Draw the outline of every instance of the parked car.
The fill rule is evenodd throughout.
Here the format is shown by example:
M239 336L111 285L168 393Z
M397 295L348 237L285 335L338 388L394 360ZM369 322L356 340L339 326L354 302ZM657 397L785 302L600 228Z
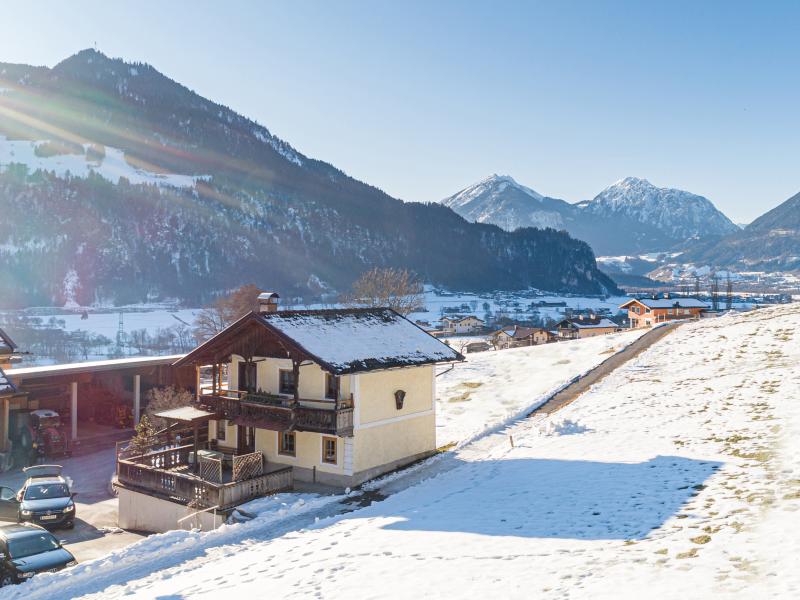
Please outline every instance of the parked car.
M8 487L0 487L0 520L19 522L29 522L49 528L73 528L76 511L74 501L75 493L71 492L68 480L62 476L62 467L58 465L38 465L22 469L28 477L22 489L17 492Z
M72 554L49 532L43 528L29 523L0 525L0 587L22 582L32 577L37 573L58 571L64 568L77 564Z

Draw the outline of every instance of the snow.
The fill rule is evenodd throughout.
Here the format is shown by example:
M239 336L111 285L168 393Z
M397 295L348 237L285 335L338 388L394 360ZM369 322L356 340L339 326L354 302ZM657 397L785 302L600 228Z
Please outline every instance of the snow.
M396 477L383 489L396 492L368 507L288 532L251 521L210 533L176 532L152 537L104 559L55 574L46 574L3 592L8 598L90 597L94 598L217 597L234 594L240 597L404 598L408 597L603 598L797 597L800 589L796 560L799 545L800 409L798 405L800 344L794 333L800 325L800 307L791 305L685 324L547 420L523 419L416 469L411 485ZM533 361L518 361L514 381L491 378L496 391L508 395L528 395L517 370L547 372ZM491 353L498 360L519 350ZM286 512L303 509L289 504Z
M97 161L92 160L84 153L90 148L90 144L83 144L84 154L60 154L52 156L37 156L35 152L37 146L46 143L45 141L10 140L0 135L0 169L14 163L26 164L30 172L38 170L52 171L62 177L68 172L75 177L86 177L93 172L116 184L120 178L126 178L131 184L146 184L176 187L194 187L197 181L208 179L207 175L197 176L155 173L144 169L135 167L128 163L122 150L108 146L104 146L105 156Z
M570 382L636 340L647 330L638 329L615 334L504 350L467 354L467 361L450 370L439 368L441 374L436 378L437 400L436 407L437 445L441 447L451 443L465 444L490 430L524 416ZM455 343L459 338L453 338L450 343Z
M342 374L403 365L417 365L456 360L458 356L454 350L426 333L409 321L390 310L382 309L366 310L362 309L350 310L343 309L327 311L267 313L260 315L268 324L296 342L311 354Z

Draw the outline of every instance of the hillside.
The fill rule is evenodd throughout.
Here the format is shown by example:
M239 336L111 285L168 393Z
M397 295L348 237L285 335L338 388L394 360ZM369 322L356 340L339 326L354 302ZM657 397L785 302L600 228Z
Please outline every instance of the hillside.
M397 266L411 269L427 282L450 288L482 290L536 288L599 294L615 288L611 280L597 270L590 247L554 230L529 230L510 233L493 226L470 224L440 205L407 204L350 177L329 164L306 157L259 124L202 97L146 65L109 58L95 50L84 50L51 68L0 64L0 269L0 280L12 283L0 303L6 306L102 302L131 303L172 297L197 304L247 281L305 298L346 288L360 272L374 266Z
M468 220L484 223L492 223L509 230L521 227L550 227L566 230L570 235L588 242L597 255L609 255L664 251L689 239L715 239L739 229L706 198L677 189L656 187L646 180L630 177L617 182L604 190L592 200L571 204L562 200L545 197L518 183L510 177L493 175L441 201Z
M800 269L800 192L763 215L742 229L713 243L697 243L689 246L682 258L704 264L710 264L720 267L731 267L746 270L787 271Z
M91 598L210 597L222 593L257 596L266 593L297 598L315 594L327 598L428 596L530 598L533 589L539 598L622 598L793 597L800 582L795 564L798 547L800 409L795 401L800 382L796 369L800 348L790 333L800 327L800 309L791 305L685 324L600 382L570 405L549 416L498 423L488 413L483 436L405 471L369 485L367 499L356 492L347 499L288 493L252 504L258 518L210 532L176 531L152 537L104 558L60 573L44 574L8 592L8 598L86 597ZM468 389L481 404L494 390L506 406L520 413L540 401L531 369L551 364L541 353L547 346L486 353L447 373L438 400L450 402ZM597 361L596 352L582 352L584 340L562 343L573 350L571 368L576 374ZM348 504L343 514L330 507L339 500Z

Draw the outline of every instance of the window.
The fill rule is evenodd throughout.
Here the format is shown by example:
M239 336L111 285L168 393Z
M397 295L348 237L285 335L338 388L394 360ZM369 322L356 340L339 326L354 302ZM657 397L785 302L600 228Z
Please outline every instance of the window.
M279 372L279 394L294 395L296 386L294 374L292 370L281 369Z
M294 456L296 455L296 434L293 432L279 432L279 446L278 450L279 454Z
M326 372L326 381L325 398L334 400L338 399L339 393L339 378L336 376Z
M219 441L226 441L226 432L228 423L226 419L221 419L217 421L216 430L216 439Z
M330 437L322 437L322 463L335 464L337 463L337 442L336 438Z

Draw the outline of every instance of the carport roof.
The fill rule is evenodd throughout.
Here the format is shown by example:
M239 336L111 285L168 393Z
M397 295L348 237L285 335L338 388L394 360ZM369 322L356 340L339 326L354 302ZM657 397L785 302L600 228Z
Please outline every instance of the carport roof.
M17 380L32 378L45 377L93 372L109 371L129 368L133 369L143 367L165 365L171 365L185 355L137 357L99 361L94 361L19 368L8 369L6 373L7 377Z

